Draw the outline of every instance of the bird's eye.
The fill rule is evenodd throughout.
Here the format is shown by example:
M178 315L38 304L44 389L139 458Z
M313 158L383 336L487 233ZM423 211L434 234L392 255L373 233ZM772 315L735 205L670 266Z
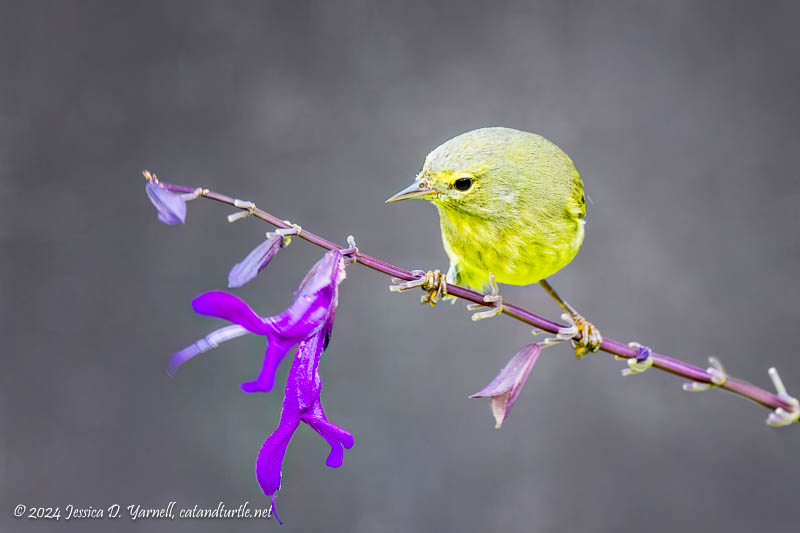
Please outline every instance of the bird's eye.
M459 178L453 184L455 188L460 191L466 191L470 189L473 183L473 178Z

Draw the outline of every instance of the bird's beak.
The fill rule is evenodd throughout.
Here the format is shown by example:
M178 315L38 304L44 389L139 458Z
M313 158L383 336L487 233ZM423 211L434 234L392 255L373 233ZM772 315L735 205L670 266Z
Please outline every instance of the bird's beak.
M431 198L439 194L435 190L430 188L424 178L418 178L410 185L389 198L384 203L389 203L408 199L419 198Z

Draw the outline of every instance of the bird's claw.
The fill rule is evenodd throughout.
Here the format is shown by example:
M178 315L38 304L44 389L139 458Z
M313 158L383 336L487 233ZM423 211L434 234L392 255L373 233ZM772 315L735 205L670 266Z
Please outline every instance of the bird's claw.
M589 352L594 352L598 351L603 341L602 336L596 326L589 322L581 314L569 314L565 313L561 315L562 319L568 322L569 326L559 329L556 336L557 340L572 340L572 344L576 351L576 357L579 359ZM579 334L580 338L576 339Z
M489 273L489 281L491 288L491 294L482 296L485 303L494 303L495 305L486 310L474 313L470 318L474 321L495 317L501 313L503 309L502 297L499 293L499 290L493 274ZM474 311L488 307L480 304L470 304L467 306L470 311Z
M442 297L447 295L447 284L446 277L439 269L430 271L415 270L411 271L412 275L418 276L415 280L407 281L397 278L391 280L396 284L389 287L390 291L395 292L400 292L412 289L418 287L422 288L425 292L421 298L421 304L428 304L432 307L436 305Z
M437 270L425 272L425 281L421 286L426 293L422 295L420 302L422 305L429 304L432 308L437 304L442 297L447 295L447 285L446 276L442 274L440 270Z

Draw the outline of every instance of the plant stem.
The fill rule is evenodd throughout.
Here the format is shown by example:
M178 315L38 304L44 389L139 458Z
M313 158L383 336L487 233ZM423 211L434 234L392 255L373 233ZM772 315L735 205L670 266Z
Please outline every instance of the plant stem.
M793 406L784 399L773 393L751 384L728 376L718 387L742 396L770 409L782 408L791 411ZM651 356L653 360L653 367L697 382L713 384L711 375L703 369L672 357L653 352ZM503 301L502 313L508 316L547 332L555 334L565 326L539 316L523 308ZM276 227L290 229L292 225L258 208L238 207L236 199L207 189L201 189L203 197L247 211L251 211L252 215ZM355 260L363 265L388 275L408 281L417 279L411 272L358 251L355 255ZM624 343L604 337L600 350L625 358L635 358L638 351ZM484 302L482 294L454 284L447 284L447 294L478 304L493 307L497 304ZM330 250L345 248L302 228L299 237L320 247ZM199 189L159 182L166 189L181 193L193 193Z

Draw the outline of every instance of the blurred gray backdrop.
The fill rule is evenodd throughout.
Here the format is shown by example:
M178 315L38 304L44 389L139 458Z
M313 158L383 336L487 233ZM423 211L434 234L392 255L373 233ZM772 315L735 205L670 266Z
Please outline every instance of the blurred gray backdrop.
M730 373L769 388L767 367L777 365L791 391L800 395L800 365L794 340L798 325L800 81L797 3L775 2L21 2L0 5L0 276L0 384L0 530L11 531L256 531L279 526L258 521L45 522L11 518L13 506L195 505L267 505L252 473L257 450L278 421L285 364L275 394L247 396L238 387L261 366L263 338L243 338L193 360L172 381L163 372L168 356L220 324L193 314L188 302L201 291L225 288L227 272L269 229L253 220L227 224L228 208L205 201L191 202L186 226L161 226L145 196L141 169L148 168L170 182L208 187L244 199L341 243L352 232L363 251L409 268L445 267L434 208L422 201L386 206L383 200L410 181L430 149L460 132L491 124L541 132L573 156L591 198L584 250L552 282L612 338L638 341L705 367L707 355L719 355ZM507 318L472 324L462 304L421 309L417 294L389 295L387 277L355 266L344 281L333 340L322 361L323 402L331 419L354 432L357 442L338 471L324 467L327 445L305 426L289 446L279 504L287 531L521 531L552 532L797 531L800 425L777 431L764 425L767 410L723 392L684 393L678 378L655 371L631 378L619 377L622 364L603 354L577 362L567 346L546 350L502 430L496 432L486 400L469 400L530 337L529 329ZM240 294L265 315L279 312L321 250L297 240ZM539 288L502 287L507 298L555 319L560 312Z

